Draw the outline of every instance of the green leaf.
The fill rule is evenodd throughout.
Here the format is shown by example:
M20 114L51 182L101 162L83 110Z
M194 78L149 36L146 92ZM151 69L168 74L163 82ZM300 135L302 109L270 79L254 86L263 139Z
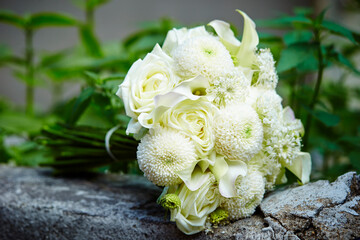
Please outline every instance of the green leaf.
M94 8L104 4L110 1L108 0L72 0L73 4L80 8L81 9L85 10L88 9L94 9Z
M358 151L354 151L350 153L349 156L350 161L354 168L359 172L360 170L360 152Z
M344 136L340 138L339 141L341 142L345 142L355 146L360 147L360 137L358 136Z
M1 65L2 64L8 62L12 59L12 52L10 48L6 45L4 44L0 44L0 67Z
M31 117L19 112L13 112L8 111L4 112L0 112L0 128L12 133L36 133L40 132L40 130L44 121L40 118L37 118Z
M153 48L157 43L161 45L164 40L164 36L160 35L148 35L139 39L130 46L130 51L134 52L151 51Z
M352 32L348 29L334 22L330 21L324 20L321 25L323 28L328 30L333 33L344 37L349 39L352 42L356 44L357 43L354 37Z
M87 87L84 91L83 90L75 102L71 112L66 121L67 124L74 125L81 116L82 114L87 108L91 101L92 96L95 90L95 89L91 87Z
M336 115L324 111L314 110L313 113L314 117L321 121L323 123L327 126L330 127L338 125L338 124L340 121L340 117Z
M287 28L291 27L296 24L298 25L298 24L307 26L312 24L311 20L303 16L286 16L277 18L273 19L257 20L255 22L257 26L257 27L261 27L280 28Z
M297 71L301 73L314 72L316 72L318 69L318 61L317 57L313 54L314 55L309 55L308 58L296 67Z
M112 74L105 76L101 78L102 82L104 82L112 80L119 80L117 79L123 80L125 78L126 74L124 73L115 73L117 74ZM119 85L119 82L117 82L117 85Z
M329 8L326 8L322 10L319 15L317 15L314 21L315 26L317 27L322 24L323 20L328 9Z
M352 32L352 34L354 38L357 43L360 43L360 33L354 32Z
M43 12L45 13L38 13L30 16L30 19L28 23L28 27L35 29L52 26L74 26L78 24L77 20L69 16L63 14L47 12Z
M100 80L100 76L97 74L93 72L89 71L85 71L84 73L89 81L90 81L89 85L93 85L99 82Z
M354 65L342 54L339 52L335 50L332 50L331 55L336 62L341 64L348 68L355 73L360 75L360 71L356 69Z
M10 11L0 10L0 22L6 23L20 28L24 28L25 26L25 21L22 17L17 15L14 13Z
M97 57L101 57L103 54L99 43L92 29L85 25L84 25L79 28L79 32L82 43L84 46L87 52L90 56Z
M284 41L286 45L290 45L298 43L307 42L311 40L313 36L313 34L311 31L303 30L294 30L296 31L291 31L285 34L284 37Z
M316 51L316 49L315 45L306 43L297 43L289 46L281 52L281 55L277 65L277 70L279 73L290 69L296 67L301 64L309 58L315 55Z
M297 7L294 9L294 13L298 16L308 16L312 14L313 13L313 9L312 8L302 7Z
M94 8L107 3L108 2L110 1L108 0L87 0L86 3L87 7L91 9L95 9Z
M304 105L302 105L303 107L308 113L312 115L318 120L323 123L328 127L332 127L337 125L340 121L340 117L334 114L329 113L321 110L312 110L308 107Z
M50 68L63 60L65 60L64 59L68 53L67 50L63 50L63 51L52 53L43 54L40 56L40 60L38 66L38 67L45 68Z

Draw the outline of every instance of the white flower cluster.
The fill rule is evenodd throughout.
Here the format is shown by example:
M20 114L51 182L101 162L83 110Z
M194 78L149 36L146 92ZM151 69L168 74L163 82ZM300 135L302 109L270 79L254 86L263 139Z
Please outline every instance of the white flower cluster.
M202 26L190 29L182 28L169 31L162 47L158 45L142 60L136 61L130 69L124 81L119 87L117 95L123 99L126 113L131 119L126 132L141 140L137 153L139 166L147 178L156 185L166 187L158 202L171 212L171 220L176 222L179 229L187 234L193 234L203 230L211 224L215 225L249 216L253 213L262 200L265 190L273 188L275 184L286 182L285 168L291 171L304 183L308 182L311 169L310 154L300 151L303 126L289 107L283 108L281 104L282 98L274 91L278 81L273 56L268 49L256 49L259 41L253 22L244 12L238 11L244 18L244 29L241 43L234 35L228 23L216 19L208 24L214 29L216 34L210 33Z

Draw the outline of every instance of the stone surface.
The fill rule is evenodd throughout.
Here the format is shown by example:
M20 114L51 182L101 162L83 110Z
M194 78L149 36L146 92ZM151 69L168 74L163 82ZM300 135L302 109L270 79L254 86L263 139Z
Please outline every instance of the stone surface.
M163 209L156 204L156 200L161 190L141 177L116 175L100 175L84 178L63 178L51 176L51 170L43 169L37 169L17 168L0 165L0 240L15 239L127 239L135 240L140 239L354 239L360 237L360 177L353 173L348 173L340 177L334 182L320 181L301 186L294 186L278 190L267 195L261 205L252 217L240 220L214 229L213 233L201 233L191 236L186 236L177 229L175 224L165 218Z

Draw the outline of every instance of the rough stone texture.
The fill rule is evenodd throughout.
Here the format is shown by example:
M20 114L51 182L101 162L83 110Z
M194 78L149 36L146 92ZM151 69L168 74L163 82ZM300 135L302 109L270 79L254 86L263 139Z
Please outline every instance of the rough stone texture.
M225 226L218 227L210 234L201 233L191 236L186 236L177 229L175 224L168 221L164 216L164 211L156 204L156 200L161 191L142 177L113 175L99 175L86 178L67 178L53 177L50 170L44 169L38 169L16 168L0 165L0 240L15 239L19 240L26 239L128 239L134 240L139 239L354 239L360 236L360 177L351 172L339 177L336 182L320 181L302 186L294 186L278 190L268 195L252 217L240 220Z

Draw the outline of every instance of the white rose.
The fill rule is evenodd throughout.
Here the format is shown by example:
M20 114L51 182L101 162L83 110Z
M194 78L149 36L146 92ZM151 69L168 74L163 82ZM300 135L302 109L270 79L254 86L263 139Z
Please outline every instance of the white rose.
M188 235L193 234L199 232L205 228L205 223L208 215L212 212L216 210L220 203L220 198L215 178L211 173L207 173L206 176L207 179L203 185L196 191L192 191L187 188L185 184L179 185L179 191L178 195L181 201L181 205L180 208L172 209L171 212L171 220L176 222L178 228L183 232ZM171 187L168 192L174 192L176 191L175 187Z
M164 94L171 90L179 81L177 76L173 70L173 60L166 54L162 50L159 45L156 45L151 53L147 54L143 61L140 59L133 64L123 82L119 87L117 94L122 100L123 98L126 114L133 119L129 124L127 131L127 133L137 133L144 124L142 123L141 119L144 119L144 115L150 114L154 108L154 97L159 94Z
M194 141L199 156L204 156L208 154L213 148L215 139L213 131L213 118L217 110L206 98L200 98L194 101L189 99L187 99L178 103L164 112L159 121L161 125L174 128L184 132L188 136Z

